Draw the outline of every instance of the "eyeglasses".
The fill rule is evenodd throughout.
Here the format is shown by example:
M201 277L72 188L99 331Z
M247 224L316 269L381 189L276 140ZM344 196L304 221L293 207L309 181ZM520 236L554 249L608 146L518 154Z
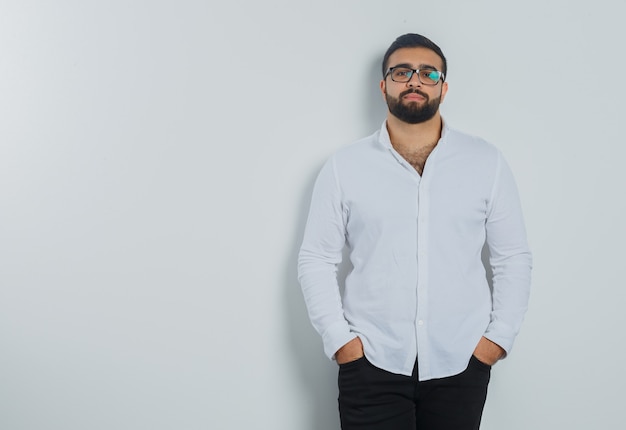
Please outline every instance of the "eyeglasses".
M444 74L440 71L428 68L426 69L413 69L402 66L389 68L385 76L390 76L394 82L405 83L410 81L414 73L416 73L419 81L421 84L432 86L436 85L439 81L444 79Z

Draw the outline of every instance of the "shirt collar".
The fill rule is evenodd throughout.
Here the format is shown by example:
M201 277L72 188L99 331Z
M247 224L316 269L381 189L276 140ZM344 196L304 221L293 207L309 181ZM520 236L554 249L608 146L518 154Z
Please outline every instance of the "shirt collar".
M390 139L389 133L387 127L387 120L383 121L383 122L379 132L379 141L385 148L393 149ZM442 116L442 128L441 137L439 141L443 142L449 131L449 128L445 119Z

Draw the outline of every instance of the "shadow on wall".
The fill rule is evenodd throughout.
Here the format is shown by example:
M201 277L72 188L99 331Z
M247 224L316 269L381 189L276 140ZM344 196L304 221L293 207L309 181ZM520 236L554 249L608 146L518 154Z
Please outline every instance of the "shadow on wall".
M366 133L371 133L375 130L379 129L386 117L387 113L387 107L380 90L379 84L382 77L381 65L382 55L381 58L377 58L372 60L368 69L369 72L366 78L367 80L367 89L368 87L366 102L364 108L364 117L367 123L367 130L371 130Z
M313 187L316 178L321 165L316 171L312 172L299 201L299 213L297 221L296 235L293 239L287 260L285 306L289 338L288 341L292 351L292 357L300 382L309 411L308 420L301 428L305 430L313 430L326 429L331 430L340 428L337 406L337 366L325 356L321 339L312 326L310 322L297 277L297 258L302 239Z
M297 257L303 234L314 183L321 165L311 173L298 203L299 211L297 220L296 235L293 239L287 260L285 287L285 307L289 337L288 341L293 353L293 360L301 385L309 410L308 420L301 429L306 430L331 430L340 428L337 406L337 365L325 356L321 339L310 323L297 278ZM379 128L386 115L386 106L379 91L379 83L381 78L380 57L370 61L365 79L364 92L363 127L358 131L363 133L363 137ZM339 268L337 275L341 286L350 268L346 252L344 252L344 262Z

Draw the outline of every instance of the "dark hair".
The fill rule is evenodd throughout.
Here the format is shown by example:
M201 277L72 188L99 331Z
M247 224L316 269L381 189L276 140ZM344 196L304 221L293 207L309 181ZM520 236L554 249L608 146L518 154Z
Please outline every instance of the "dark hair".
M392 53L401 48L410 48L421 47L429 49L433 51L442 59L444 79L447 77L447 61L441 49L433 42L429 39L421 35L413 33L408 33L398 37L388 48L384 56L382 63L382 73L384 78L387 71L388 61Z

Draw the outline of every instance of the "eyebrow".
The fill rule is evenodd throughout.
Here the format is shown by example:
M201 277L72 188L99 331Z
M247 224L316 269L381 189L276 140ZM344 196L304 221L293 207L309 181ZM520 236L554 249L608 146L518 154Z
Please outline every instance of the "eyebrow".
M415 69L432 69L438 71L436 67L429 64L419 64ZM389 68L404 67L414 69L414 68L412 64L406 63L402 63L391 67Z

